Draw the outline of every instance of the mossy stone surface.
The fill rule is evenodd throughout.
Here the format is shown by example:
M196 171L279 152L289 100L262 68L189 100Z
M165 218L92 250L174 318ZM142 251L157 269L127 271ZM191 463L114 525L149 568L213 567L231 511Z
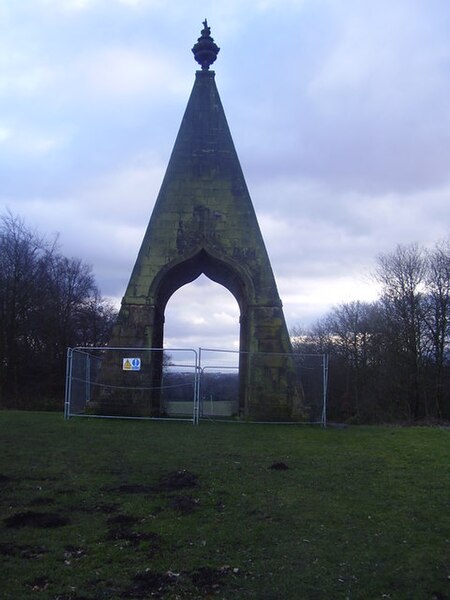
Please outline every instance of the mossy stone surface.
M300 397L289 355L291 345L273 272L218 92L213 71L198 71L162 185L125 294L111 344L117 347L141 347L162 348L164 313L169 297L183 285L194 280L202 273L226 287L235 297L240 307L241 337L240 350L252 355L243 355L240 362L240 416L261 419L292 418L299 414ZM158 400L157 396L144 406L146 411L157 412ZM261 353L282 353L287 355L276 360ZM151 369L150 379L155 383L159 379L157 369Z

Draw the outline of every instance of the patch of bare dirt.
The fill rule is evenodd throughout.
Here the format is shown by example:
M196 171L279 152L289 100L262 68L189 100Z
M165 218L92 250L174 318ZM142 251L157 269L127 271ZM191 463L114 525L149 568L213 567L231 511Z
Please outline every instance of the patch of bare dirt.
M199 500L189 496L175 496L170 499L169 503L169 507L183 515L191 514L195 511L198 506Z
M146 543L147 549L151 556L155 555L159 550L162 544L162 538L159 534L152 532L133 531L129 526L122 524L110 524L107 539L111 541L116 541L134 547L136 547L143 543Z
M108 519L107 523L110 527L112 526L123 527L130 526L135 524L139 521L136 517L124 514L119 514L115 516Z
M111 514L117 512L119 509L119 505L114 503L96 502L83 502L83 504L73 508L75 510L90 514L91 513L98 513Z
M223 569L217 569L206 566L204 566L191 573L191 578L193 583L201 594L204 596L208 596L219 593L222 584L227 571Z
M50 581L49 577L46 575L42 575L44 576L39 576L34 578L34 579L29 581L27 584L31 589L33 591L39 592L42 591L46 591L48 588Z
M47 506L55 503L55 499L51 497L37 497L33 499L28 503L32 506Z
M164 475L160 478L159 483L156 488L159 491L175 491L198 486L198 476L186 470L180 470L178 471L170 472Z
M21 545L17 545L9 543L2 543L0 546L0 556L18 556L24 559L37 559L41 558L44 554L48 553L48 549L43 546Z
M70 593L65 593L57 594L54 598L54 600L93 600L93 596L87 597L89 596L81 596L74 592L68 592Z
M107 486L101 489L109 493L142 494L146 494L177 491L188 488L194 488L198 483L198 476L186 470L180 470L167 473L161 477L157 483L152 485L144 483L133 483L125 482L117 486Z
M274 462L270 467L270 469L279 471L288 470L289 468L287 464L283 462Z
M157 573L148 569L147 570L134 576L133 581L129 589L122 592L119 597L122 598L132 598L136 599L147 598L164 598L164 596L173 586L176 582L170 573L164 574Z
M56 513L49 513L41 512L27 511L25 512L18 513L4 519L5 527L14 528L30 527L41 528L54 528L66 525L70 522L69 518L60 515Z
M202 598L210 598L219 594L228 576L237 576L240 569L233 569L228 565L218 568L214 568L207 566L203 566L193 571L187 572L178 572L168 571L164 573L159 573L148 569L135 575L130 587L120 593L117 597L138 599L145 598L164 598L173 593L175 598L194 598L198 600Z
M87 552L83 547L72 545L66 545L64 553L64 562L68 565L75 561L75 562L81 559L86 556Z
M123 483L115 487L111 487L103 488L105 492L118 492L122 494L147 494L153 492L154 488L150 485L146 485L142 483Z

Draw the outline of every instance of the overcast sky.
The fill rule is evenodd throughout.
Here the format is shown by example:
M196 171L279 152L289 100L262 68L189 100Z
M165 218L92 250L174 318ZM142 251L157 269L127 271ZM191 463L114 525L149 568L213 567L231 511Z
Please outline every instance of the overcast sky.
M59 232L62 253L89 262L104 296L121 301L155 202L195 76L196 65L190 49L197 40L205 17L221 50L214 67L218 87L275 274L289 328L310 323L341 302L375 299L377 290L369 278L377 254L393 250L398 243L417 242L428 247L450 234L450 0L193 0L0 0L0 207L24 218L26 224L49 236ZM238 347L238 307L229 292L203 278L175 293L166 311L166 346Z

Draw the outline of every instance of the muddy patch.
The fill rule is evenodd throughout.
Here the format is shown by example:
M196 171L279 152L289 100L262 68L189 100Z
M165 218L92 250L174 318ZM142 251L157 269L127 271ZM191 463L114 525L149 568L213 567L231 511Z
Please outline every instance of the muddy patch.
M138 599L143 598L164 598L165 594L177 583L178 576L169 572L165 574L158 573L148 569L144 572L136 574L134 577L130 588L122 592L119 596L121 598L134 598Z
M289 467L286 463L282 462L274 462L270 467L270 469L278 471L282 471L290 469L289 468Z
M50 582L50 578L46 575L42 575L44 576L39 576L27 582L28 587L30 587L32 591L37 591L35 592L43 591L47 590Z
M224 582L224 578L228 571L228 569L217 569L206 566L204 566L191 573L192 582L198 590L203 596L208 596L219 593L220 589Z
M69 495L71 496L76 494L80 491L79 490L72 488L60 488L55 491L56 494L61 495Z
M106 486L102 488L102 491L110 493L139 494L147 494L176 491L197 486L198 482L198 476L186 470L180 470L167 473L160 478L157 484L152 485L141 483L131 483L125 482L117 486Z
M4 519L5 526L11 528L33 527L38 528L55 528L67 525L71 521L67 518L56 513L46 513L42 512L26 511L11 516Z
M123 527L128 527L137 523L138 519L134 516L123 514L119 514L115 516L108 519L107 523L109 527L119 527L125 528Z
M65 564L70 565L73 561L77 561L85 557L87 553L85 548L79 546L73 545L66 545L64 552L64 560Z
M173 510L183 515L192 514L197 508L199 503L198 499L196 499L190 496L176 496L169 499L169 507Z
M113 503L97 502L83 502L80 506L74 507L74 510L85 513L90 514L96 513L111 514L117 512L120 508L118 504Z
M147 548L151 555L157 554L161 546L161 537L159 534L151 532L137 532L127 529L119 529L117 530L110 530L108 536L108 540L118 541L127 543L129 546L136 547L144 543L146 544Z
M36 497L29 502L30 506L47 506L55 503L55 499L51 497Z
M207 566L203 566L191 572L178 572L168 571L164 573L159 573L149 569L134 576L131 586L120 593L119 598L165 598L167 594L174 593L176 598L210 598L220 593L228 575L236 575L238 570L226 565L224 567L214 568Z
M70 593L64 593L58 594L54 597L58 600L93 600L94 596L81 596L73 592L68 592Z
M168 492L181 490L183 489L196 487L198 484L198 476L186 470L181 470L179 471L169 472L161 477L156 488L159 491L168 491Z
M119 493L132 494L141 494L150 493L154 491L154 487L149 485L143 484L129 483L125 483L115 487L104 488L104 491Z
M43 546L21 545L17 545L9 543L2 543L0 546L0 556L17 556L24 559L38 559L40 558L49 552L49 550Z

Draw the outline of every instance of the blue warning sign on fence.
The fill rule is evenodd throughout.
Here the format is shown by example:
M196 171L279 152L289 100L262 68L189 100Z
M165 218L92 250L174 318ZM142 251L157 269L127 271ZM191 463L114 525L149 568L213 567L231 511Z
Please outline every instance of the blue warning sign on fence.
M124 371L140 371L141 367L141 359L139 358L123 358L123 365L122 367Z

